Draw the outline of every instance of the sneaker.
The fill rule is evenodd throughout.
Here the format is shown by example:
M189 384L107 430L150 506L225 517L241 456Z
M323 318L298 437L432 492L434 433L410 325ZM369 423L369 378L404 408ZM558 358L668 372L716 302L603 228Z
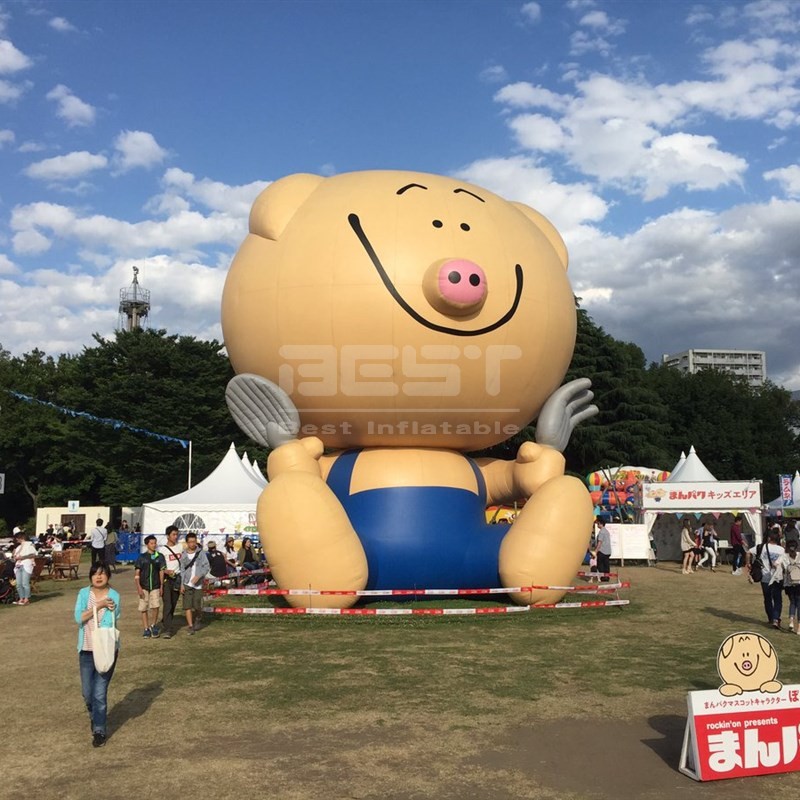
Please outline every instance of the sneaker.
M148 639L150 639L152 635L150 628L146 628L143 632L143 638Z
M187 632L188 635L194 635L195 632L194 627L188 627Z
M780 629L780 620L778 619L776 619L772 621L772 626L777 629Z
M160 635L160 631L158 627L159 626L153 626L151 630L152 636L152 638L158 638Z
M94 733L93 738L92 745L96 748L103 747L106 743L107 738L105 734L101 733Z
M788 627L790 632L794 630L794 620L791 618L790 618Z
M173 633L171 631L167 631L163 634L162 638L166 639L170 639L173 637Z

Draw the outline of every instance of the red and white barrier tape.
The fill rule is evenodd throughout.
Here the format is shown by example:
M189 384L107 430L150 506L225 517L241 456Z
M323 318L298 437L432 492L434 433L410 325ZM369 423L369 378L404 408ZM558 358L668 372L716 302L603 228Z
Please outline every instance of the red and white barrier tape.
M630 582L618 582L599 585L573 586L559 586L537 585L522 587L467 589L398 589L376 590L330 590L261 588L257 587L213 589L206 593L214 596L223 595L268 595L289 596L308 595L377 597L388 596L453 596L522 593L536 590L573 592L587 594L599 594L612 593L620 589L630 588Z
M572 602L551 604L495 607L460 608L363 608L331 609L327 608L229 607L203 607L203 613L235 615L308 615L331 616L407 616L411 615L426 616L474 615L508 614L538 610L621 606L629 604L630 600L609 600L605 601Z

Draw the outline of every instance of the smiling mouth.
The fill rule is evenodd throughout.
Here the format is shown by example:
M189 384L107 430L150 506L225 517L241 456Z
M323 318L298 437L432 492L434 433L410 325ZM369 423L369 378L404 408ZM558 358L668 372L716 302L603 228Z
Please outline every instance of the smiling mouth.
M417 322L434 331L461 336L478 336L492 331L503 325L512 318L518 307L523 286L523 270L519 264L515 264L516 289L513 301L507 312L495 322L487 326L473 330L467 330L440 325L428 320L411 307L398 291L392 282L381 263L377 254L363 230L359 217L352 212L348 217L348 221L373 264L381 279L391 295L401 307Z

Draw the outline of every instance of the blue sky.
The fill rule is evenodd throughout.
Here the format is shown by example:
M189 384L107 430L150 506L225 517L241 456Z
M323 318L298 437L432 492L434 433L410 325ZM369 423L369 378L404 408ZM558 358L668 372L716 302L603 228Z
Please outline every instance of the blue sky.
M708 3L583 0L524 2L126 2L0 2L0 343L15 354L38 347L51 354L79 351L95 331L109 335L117 323L117 298L136 263L153 298L152 325L177 333L219 337L219 302L227 265L246 232L248 205L267 183L292 172L334 173L373 168L412 169L459 176L543 211L559 227L570 249L572 284L593 318L615 336L641 345L649 359L691 347L764 348L771 379L800 389L800 164L800 3L795 0Z

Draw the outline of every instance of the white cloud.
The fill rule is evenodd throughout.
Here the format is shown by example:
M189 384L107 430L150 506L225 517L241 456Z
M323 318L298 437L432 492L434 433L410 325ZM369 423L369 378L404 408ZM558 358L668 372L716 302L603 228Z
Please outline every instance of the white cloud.
M8 144L12 144L15 140L15 135L13 131L8 129L0 129L0 150L2 150L4 146Z
M574 95L555 93L543 87L523 82L508 84L495 93L495 100L505 108L508 125L518 145L528 152L557 154L571 167L602 182L649 199L660 197L677 185L692 190L712 190L741 183L748 165L744 158L725 149L717 138L696 129L710 122L703 115L726 119L754 119L785 130L800 120L797 110L800 105L800 47L792 61L785 45L772 40L762 39L751 42L731 41L707 50L704 57L710 73L709 79L657 84L598 73L576 79ZM692 132L680 129L691 121ZM533 107L538 113L525 112Z
M55 30L61 33L77 32L77 28L66 19L60 16L58 17L54 17L49 20L48 25Z
M624 21L611 19L604 11L597 10L593 10L584 15L580 20L578 24L612 35L619 35L624 32L626 23Z
M19 50L8 40L0 40L0 74L11 74L29 68L33 63L31 59Z
M749 23L756 26L761 32L768 33L791 34L800 31L800 18L796 15L797 5L796 0L757 0L744 6L743 12Z
M19 273L20 271L18 267L9 257L2 253L0 253L0 275L14 275Z
M0 103L12 103L19 99L22 95L33 84L26 82L16 84L0 78Z
M137 167L148 168L162 163L168 154L166 150L160 147L151 133L143 131L126 131L121 132L117 137L114 143L116 154L114 160L115 168L120 172L125 172Z
M84 126L89 126L94 123L96 116L96 109L73 94L70 89L62 84L58 84L46 95L47 99L55 101L57 105L56 115L65 121L69 127Z
M510 122L510 126L513 131L518 142L527 149L545 152L559 151L563 146L565 139L565 135L560 125L550 118L537 114L526 114L517 116Z
M787 196L794 198L800 198L800 166L796 165L792 165L788 167L772 170L764 173L764 178L768 180L773 180L778 182Z
M607 57L613 51L614 45L609 41L609 37L620 36L625 30L627 23L623 20L610 18L605 12L594 9L582 16L578 23L583 29L574 31L570 38L570 55L579 56L594 52Z
M27 256L38 255L47 251L51 246L51 241L37 230L33 229L29 229L16 233L12 238L12 243L15 254Z
M741 184L741 178L747 167L747 162L738 156L718 150L716 141L713 137L680 133L656 138L652 143L649 151L650 175L645 175L643 196L646 201L664 196L673 185L680 184L689 190L709 190L734 183Z
M518 82L505 86L494 95L495 101L503 103L513 107L523 108L536 107L546 108L557 111L562 111L566 109L570 98L555 93L548 89L525 82Z
M691 347L724 347L768 350L770 378L779 382L791 379L797 364L795 336L787 335L787 322L793 331L800 286L800 202L774 200L763 204L741 205L719 213L684 208L652 220L628 236L614 236L583 228L578 237L567 231L565 237L570 250L573 288L591 315L612 335L629 341L633 336L651 360L657 360L661 353L678 351ZM795 375L793 388L800 388L800 375Z
M127 253L146 255L165 250L195 257L202 247L213 244L231 248L239 245L247 232L247 216L235 217L222 213L213 213L206 217L196 211L180 210L162 221L149 220L133 223L99 214L86 214L64 205L41 202L14 207L12 211L10 225L12 230L22 233L33 231L46 234L49 238L78 243L82 247L94 252Z
M161 179L165 189L164 194L157 196L150 201L149 207L166 209L174 207L177 200L179 206L187 207L185 201L193 201L212 211L228 214L246 220L249 215L250 208L257 195L269 184L265 181L255 181L245 185L233 186L205 178L197 180L193 174L177 168L169 168Z
M46 149L46 145L32 141L27 141L22 143L18 149L18 152L22 153L35 152L40 152Z
M144 260L127 258L114 259L98 271L78 267L67 273L56 267L35 270L16 280L0 278L0 306L4 309L3 346L18 354L39 348L48 353L77 352L84 346L92 344L92 333L97 332L105 336L111 335L119 324L118 307L120 289L130 284L132 276L131 267L135 264L140 267L140 283L150 291L152 304L148 321L150 325L206 339L221 339L219 304L228 264L219 266L157 254Z
M501 65L494 64L488 66L481 71L479 75L480 80L486 83L497 83L507 81L509 76L505 68Z
M577 235L586 224L598 222L604 218L608 209L607 203L586 184L561 184L555 181L550 170L538 165L531 157L517 156L516 157L487 159L476 161L460 169L455 175L484 187L507 199L525 203L544 214L564 234Z
M108 160L104 155L91 153L87 151L76 151L66 155L49 158L29 165L24 171L27 176L37 180L60 181L69 181L83 176L93 171L106 168L108 164Z
M536 23L540 21L542 12L540 4L537 2L527 2L519 9L525 21L531 23Z

